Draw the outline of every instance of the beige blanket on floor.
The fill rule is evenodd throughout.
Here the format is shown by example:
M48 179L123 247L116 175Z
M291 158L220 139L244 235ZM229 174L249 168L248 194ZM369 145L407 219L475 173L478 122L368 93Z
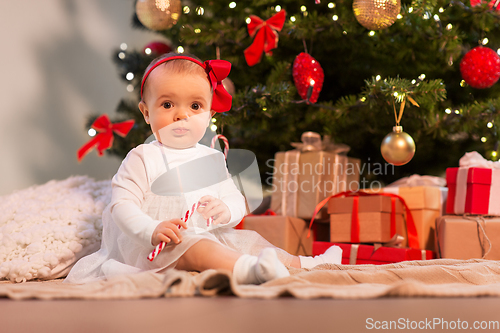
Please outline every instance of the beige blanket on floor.
M64 283L60 280L14 284L6 281L0 282L0 297L7 297L13 299L126 299L145 298L232 295L241 297L270 299L282 296L291 296L302 299L323 298L350 299L364 299L390 296L395 297L425 296L444 297L483 296L500 296L500 261L484 260L460 260L441 259L425 261L413 261L379 266L371 265L320 265L313 269L290 269L291 277L274 280L261 285L237 285L228 271L210 270L200 273L171 270L163 274L146 272L83 285L73 285Z

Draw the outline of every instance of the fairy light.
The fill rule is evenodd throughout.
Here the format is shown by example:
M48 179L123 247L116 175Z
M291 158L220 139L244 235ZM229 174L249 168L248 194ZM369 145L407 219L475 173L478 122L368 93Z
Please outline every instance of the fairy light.
M187 5L183 7L183 13L185 14L189 14L190 12L190 10L189 5L188 7Z
M336 4L332 2L328 3L328 8L330 8L331 9L336 7Z
M482 138L481 136L481 142L485 143L487 140L487 138L483 136Z
M128 47L126 43L121 43L120 45L120 49L123 51L125 51L127 48Z
M128 72L126 75L126 79L130 81L134 79L134 74L132 72Z
M215 132L217 129L217 125L213 124L210 126L211 131Z
M448 24L447 24L446 28L447 30L451 30L453 27L454 26L450 23Z
M458 114L456 115L460 114L460 111L458 109L454 111L456 113L454 114Z
M382 76L378 75L375 77L376 81L380 81L381 77Z
M347 31L344 30L342 33L345 35L347 35Z
M276 5L275 7L275 11L278 12L282 11L281 10L281 6L280 5Z
M197 28L193 30L195 31L194 32L197 34L201 33L201 29Z
M216 118L212 118L211 121L213 123L214 123L218 120Z
M337 15L333 15L332 18L333 21L337 21L339 17Z
M421 74L418 78L421 80L424 80L426 76L425 74Z
M264 111L267 111L267 107L263 107L262 110L262 111L266 112Z
M184 50L183 46L178 46L177 49L177 53L184 53L185 50Z
M204 8L200 6L199 5L196 9L197 16L198 15L204 15Z
M446 114L451 114L452 112L453 111L449 108L445 109L445 111Z
M416 82L416 80L414 79L410 82L413 84L417 83Z
M236 2L233 2L229 3L229 8L234 9L236 6Z
M361 103L362 102L365 102L366 100L366 96L365 98L364 96L360 98Z
M95 129L91 128L88 130L88 135L92 137L96 135L97 133L97 131Z
M497 50L497 54L499 54L500 56L500 48L498 49Z
M290 19L291 22L295 22L296 20L295 16L291 16Z
M120 59L124 59L126 56L125 52L119 52L118 56ZM150 54L148 53L147 52L148 49L151 53L151 50L148 48L145 50L146 54Z
M375 30L374 32L373 30L369 32L368 35L371 37L375 35Z
M492 151L491 154L492 157L495 158L497 157L497 151Z
M398 14L397 17L397 19L401 19L404 17L400 14Z
M465 87L466 85L466 84L465 80L461 80L460 85L461 87Z
M307 11L307 7L303 5L300 7L301 12L302 11L303 12Z
M488 122L487 125L488 128L492 128L493 127L493 123L492 122Z
M440 12L438 13L443 13L444 12L444 8L442 7L440 7L438 11Z
M489 40L488 38L484 38L481 42L483 46L484 45L488 44Z
M411 7L408 9L408 13L412 13L413 11L413 7Z
M248 16L245 20L246 23L249 24L250 24L251 20Z
M436 13L433 17L435 21L440 21L440 18Z
M128 92L133 92L134 90L134 86L132 84L128 84L126 88Z

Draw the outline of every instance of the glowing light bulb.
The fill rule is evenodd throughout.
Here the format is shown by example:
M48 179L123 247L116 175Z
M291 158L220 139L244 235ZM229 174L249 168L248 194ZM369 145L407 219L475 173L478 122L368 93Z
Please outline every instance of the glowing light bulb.
M492 128L493 127L493 123L492 122L488 122L487 125L488 128Z
M128 84L126 88L128 92L133 92L134 90L134 86L132 84Z
M381 77L382 76L378 75L375 77L376 81L380 81Z
M445 109L445 111L446 114L451 114L452 112L453 111L449 108Z
M234 8L236 7L236 2L232 2L230 3L229 4L229 8L233 9Z
M276 5L275 10L276 12L280 12L281 10L281 6L280 5Z
M217 129L217 125L213 124L210 126L210 128L214 133Z
M184 48L182 46L178 46L177 48L177 52L180 53L184 53Z
M97 131L95 129L91 128L88 130L88 135L92 137L96 135L97 133Z
M330 8L331 9L336 7L336 4L332 2L328 3L328 8Z
M333 15L332 18L333 21L337 21L338 20L338 16L337 15Z
M183 9L183 13L186 14L190 13L190 9L189 6L184 6Z
M487 140L487 138L485 137L481 137L481 142L485 143Z
M120 49L123 51L125 51L127 48L128 47L126 43L121 43L120 45Z
M130 72L126 74L126 79L130 81L134 79L134 74L131 72Z
M291 22L295 22L296 20L295 16L291 16L290 19Z
M123 52L120 52L118 55L118 56L120 59L124 59L126 56L127 55ZM149 48L145 49L147 50L149 49L151 51ZM146 54L148 54L147 51Z

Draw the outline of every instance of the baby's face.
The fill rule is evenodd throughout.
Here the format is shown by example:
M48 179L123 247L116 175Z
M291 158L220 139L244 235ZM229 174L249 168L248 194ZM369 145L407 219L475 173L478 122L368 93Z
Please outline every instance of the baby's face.
M211 115L210 110L212 99L211 87L207 77L197 74L173 73L161 66L151 72L147 80L147 93L145 93L144 101L139 106L147 123L149 123L157 140L168 147L180 149L192 147L202 138L208 126Z

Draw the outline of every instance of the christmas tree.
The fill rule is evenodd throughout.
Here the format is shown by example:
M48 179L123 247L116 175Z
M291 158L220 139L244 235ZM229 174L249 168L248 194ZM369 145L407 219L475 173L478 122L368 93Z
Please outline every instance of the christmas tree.
M219 0L173 0L167 1L137 0L133 21L137 28L153 29L171 41L166 49L194 54L203 60L219 58L232 62L230 78L234 86L232 111L216 115L217 131L229 139L230 147L247 149L256 153L264 182L268 178L275 152L292 149L290 142L299 142L302 132L314 131L331 137L334 142L351 146L350 156L358 157L365 163L386 163L381 154L381 141L392 131L400 112L404 111L400 123L416 143L416 153L409 163L396 167L388 174L371 174L365 169L362 177L387 183L411 174L442 175L447 166L458 166L458 160L466 151L477 150L489 159L496 160L499 142L497 127L500 122L500 86L495 83L499 76L500 18L495 1L401 0L350 0L279 0ZM143 50L117 50L115 59L121 76L137 94L135 98L119 101L117 121L134 118L136 125L125 138L117 138L110 152L121 157L152 134L137 108L142 73L150 61L166 50L161 44L151 44ZM307 74L312 62L322 68L325 77L304 85L299 79ZM267 33L266 46L277 42L275 48L266 52L252 43L259 43ZM244 51L252 45L255 63L248 64ZM283 14L282 27L273 25ZM255 26L257 31L249 35L249 26Z

